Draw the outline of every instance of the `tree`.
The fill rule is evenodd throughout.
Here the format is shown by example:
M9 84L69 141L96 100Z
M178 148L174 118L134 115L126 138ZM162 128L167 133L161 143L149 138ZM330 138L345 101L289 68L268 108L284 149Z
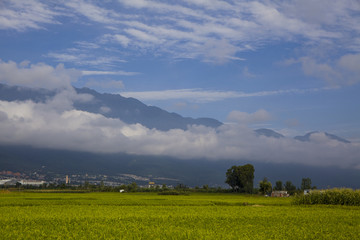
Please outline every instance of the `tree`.
M255 170L253 165L249 164L247 164L243 166L233 166L227 170L226 175L226 179L225 183L229 184L233 191L239 192L252 193L253 189L253 185L254 173Z
M311 189L311 179L309 178L302 178L301 186L301 190L310 189Z
M21 189L19 188L23 185L19 182L16 182L15 187L19 189Z
M127 191L130 192L134 192L138 191L138 186L136 182L132 182L132 183L127 185Z
M175 189L178 190L185 190L189 188L184 184L180 183L176 186L175 185Z
M105 186L103 180L100 182L100 186L99 187L101 191L103 191Z
M90 183L86 180L84 184L84 188L88 190L90 187Z
M278 180L280 181L276 181L275 185L274 190L281 191L284 189L282 182L283 181Z
M259 191L263 194L267 194L271 192L272 190L272 185L270 181L268 181L268 179L266 177L262 180L264 181L260 181L259 186Z
M296 191L296 186L291 183L293 182L289 181L286 181L285 186L284 186L286 191L291 195L293 195Z

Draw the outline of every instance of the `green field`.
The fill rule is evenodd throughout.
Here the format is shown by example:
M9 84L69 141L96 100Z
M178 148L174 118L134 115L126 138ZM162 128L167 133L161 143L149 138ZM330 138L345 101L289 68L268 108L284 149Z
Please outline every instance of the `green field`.
M356 206L298 205L292 205L291 198L268 198L260 196L250 196L234 194L195 194L174 196L170 195L158 195L154 193L36 193L14 192L0 192L0 239L360 239L360 207Z

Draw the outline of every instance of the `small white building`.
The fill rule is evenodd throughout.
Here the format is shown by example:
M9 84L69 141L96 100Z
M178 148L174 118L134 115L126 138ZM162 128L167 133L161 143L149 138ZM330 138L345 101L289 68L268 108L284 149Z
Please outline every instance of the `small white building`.
M39 186L47 182L43 181L29 180L20 180L19 183L23 184L21 185L26 185Z
M271 197L289 197L289 193L288 195L287 191L274 191L271 193Z
M12 181L14 181L14 179L4 179L0 180L0 185L4 185L11 184Z
M305 189L304 191L304 195L306 195L310 193L311 193L312 190L310 189Z

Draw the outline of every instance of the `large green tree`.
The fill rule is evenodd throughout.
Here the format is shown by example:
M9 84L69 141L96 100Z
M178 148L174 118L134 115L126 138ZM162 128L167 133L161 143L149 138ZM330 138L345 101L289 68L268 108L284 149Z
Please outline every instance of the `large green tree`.
M296 191L296 186L291 183L293 182L289 181L286 181L285 186L285 190L291 195L293 195Z
M310 189L312 188L311 185L312 182L310 178L302 178L301 186L301 190Z
M284 187L283 188L283 184L282 181L278 180L280 181L276 181L275 185L274 190L278 191L282 191Z
M252 193L253 189L254 171L255 171L254 166L250 164L245 164L247 165L239 166L233 166L227 170L226 175L226 180L225 182L230 185L233 190L234 191L239 192Z
M265 177L261 182L260 180L259 187L259 191L263 194L270 194L272 190L272 185L270 181Z

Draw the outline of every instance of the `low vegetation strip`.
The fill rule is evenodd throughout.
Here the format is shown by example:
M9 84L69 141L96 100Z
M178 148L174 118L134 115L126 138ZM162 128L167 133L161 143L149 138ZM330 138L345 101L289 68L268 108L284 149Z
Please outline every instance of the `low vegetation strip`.
M6 192L0 196L0 239L10 240L15 239L150 239L359 239L360 233L360 206L328 206L312 205L308 206L291 204L291 198L274 198L255 195L212 193L191 193L187 195L159 195L155 193L105 193L101 192L83 193L62 193Z
M188 195L190 194L184 191L180 192L181 191L165 191L163 192L159 192L158 195Z
M294 198L294 203L297 204L316 204L337 205L360 206L360 190L344 189L331 189L329 190L314 190L307 194L301 195L296 195Z

